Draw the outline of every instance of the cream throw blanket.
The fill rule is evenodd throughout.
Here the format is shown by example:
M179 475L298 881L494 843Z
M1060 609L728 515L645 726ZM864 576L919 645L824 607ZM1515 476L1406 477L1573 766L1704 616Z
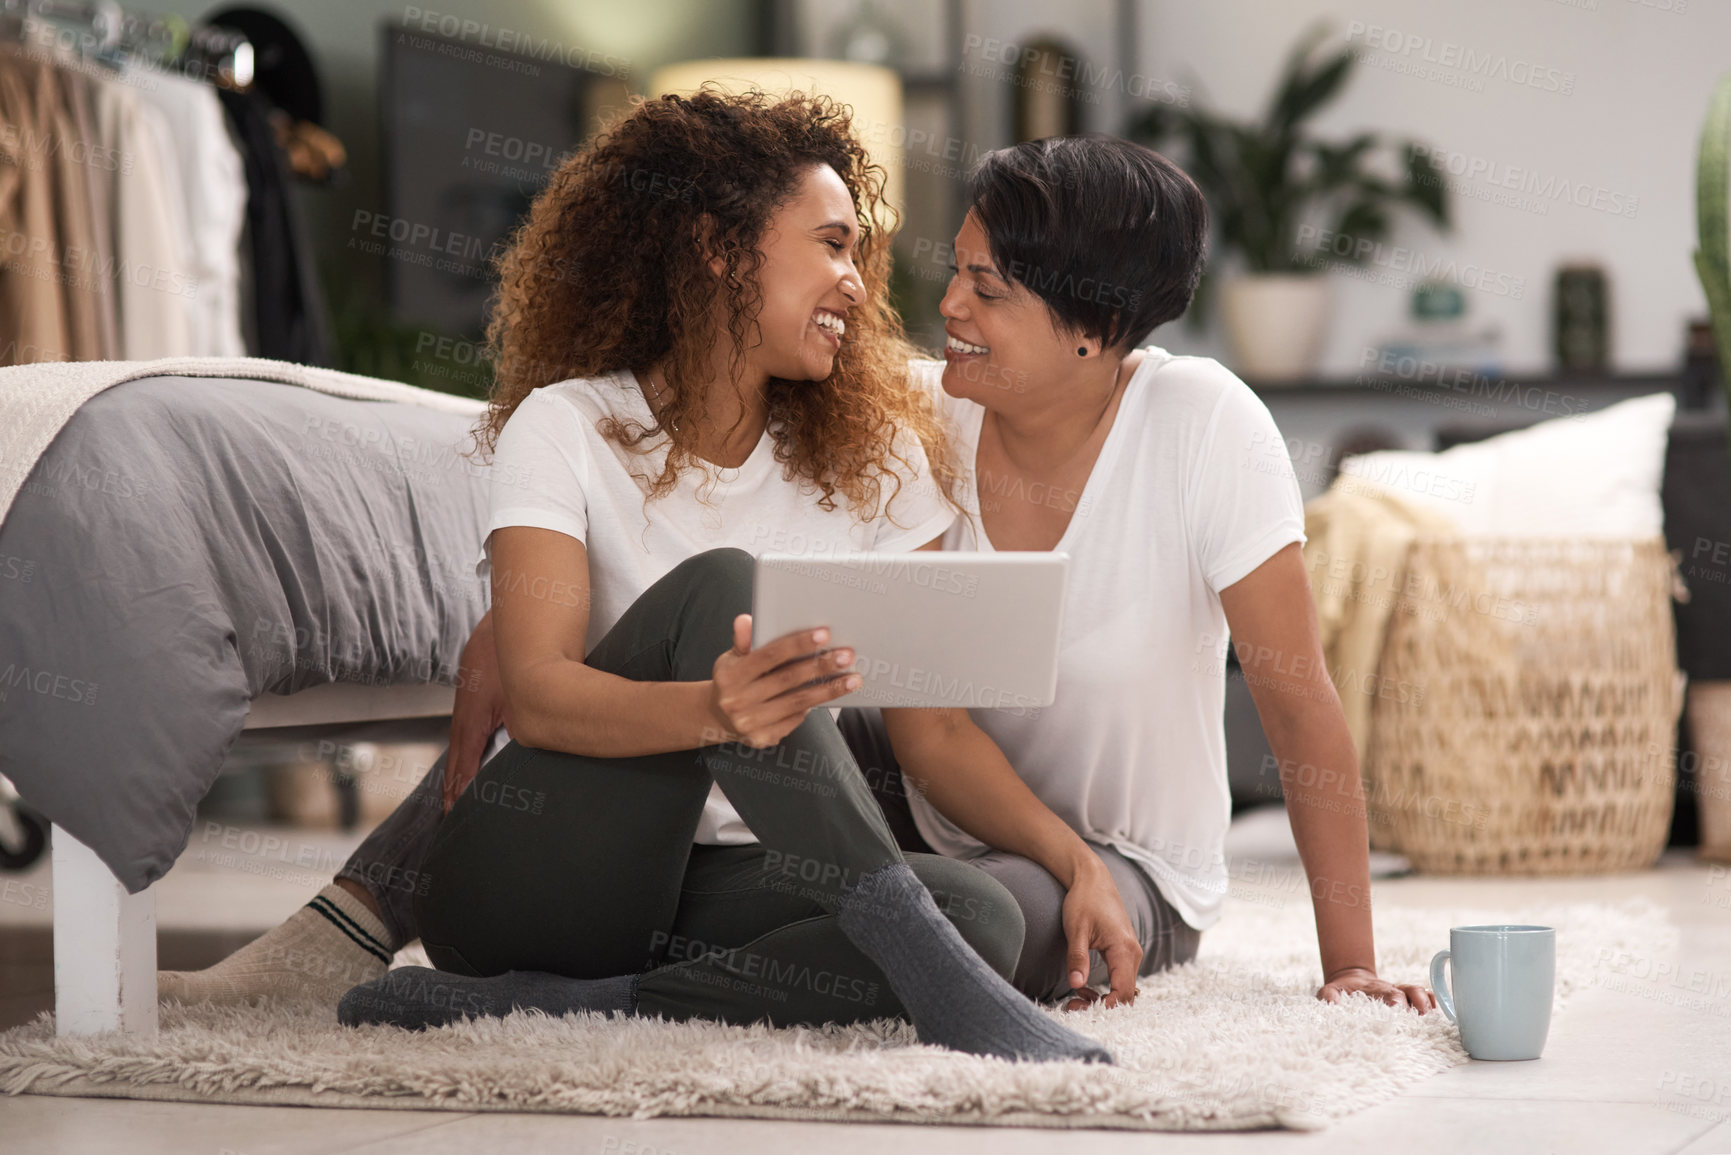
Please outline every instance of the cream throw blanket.
M0 523L4 520L17 493L44 451L79 407L96 394L115 385L142 378L165 375L244 378L298 385L328 394L360 400L410 403L476 417L485 410L484 402L339 371L259 358L208 358L176 357L145 361L43 362L0 368Z
M1366 759L1378 679L1378 668L1393 611L1405 582L1409 549L1417 537L1457 537L1460 531L1448 517L1404 500L1386 488L1343 473L1328 491L1306 504L1306 542L1303 553L1316 606L1322 646L1328 668L1337 686L1361 767Z

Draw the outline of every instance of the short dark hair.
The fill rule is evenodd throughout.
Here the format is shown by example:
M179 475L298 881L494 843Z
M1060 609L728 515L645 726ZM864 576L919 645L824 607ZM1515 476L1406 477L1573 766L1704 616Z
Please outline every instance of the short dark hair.
M1203 194L1192 179L1163 155L1129 141L1097 133L1030 141L987 153L969 174L969 204L982 221L991 255L1001 274L1027 287L1047 304L1063 328L1101 339L1104 348L1128 347L1160 325L1184 314L1195 294L1205 262L1208 215Z

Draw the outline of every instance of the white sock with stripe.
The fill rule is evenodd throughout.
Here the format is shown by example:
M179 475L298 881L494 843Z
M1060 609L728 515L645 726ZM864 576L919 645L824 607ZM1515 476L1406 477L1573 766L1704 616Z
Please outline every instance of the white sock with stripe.
M318 1001L334 1008L348 989L383 976L395 951L381 921L356 897L332 883L283 923L215 965L200 971L158 972L159 999L185 1003L256 1004L265 997Z

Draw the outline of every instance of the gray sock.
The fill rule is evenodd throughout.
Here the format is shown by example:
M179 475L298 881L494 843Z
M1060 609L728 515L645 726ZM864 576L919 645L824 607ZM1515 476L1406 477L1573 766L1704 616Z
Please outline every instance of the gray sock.
M342 1025L383 1024L417 1031L474 1017L503 1017L518 1009L533 1009L556 1015L579 1011L600 1011L629 1015L635 1008L637 975L626 975L585 981L542 972L514 971L491 977L472 977L420 967L405 967L387 972L383 977L354 987L342 997L337 1013Z
M905 862L891 862L864 875L857 885L845 892L838 907L838 920L846 936L883 970L893 990L907 1009L923 1041L970 1053L1036 1061L1073 1060L1113 1063L1107 1049L1051 1020L980 957L938 908L925 886Z

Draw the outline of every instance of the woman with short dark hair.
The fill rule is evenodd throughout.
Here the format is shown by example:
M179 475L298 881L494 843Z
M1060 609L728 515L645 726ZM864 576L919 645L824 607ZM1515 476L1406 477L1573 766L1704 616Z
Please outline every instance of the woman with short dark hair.
M1136 948L1109 952L1090 974L1087 945L1071 931L1074 887L987 833L1039 822L991 763L952 762L924 772L908 800L921 835L942 854L974 861L1014 893L1028 927L1014 982L1036 998L1079 991L1072 1006L1094 1001L1088 982L1111 981L1108 1005L1133 996L1136 976L1195 957L1201 932L1219 917L1228 882L1223 843L1230 816L1223 723L1226 650L1230 633L1279 766L1297 844L1311 883L1324 973L1319 997L1332 1001L1353 990L1425 1012L1432 1002L1423 986L1395 986L1377 977L1371 927L1366 813L1354 747L1321 651L1305 567L1302 500L1279 432L1257 395L1219 362L1137 343L1186 310L1202 274L1208 218L1202 194L1183 172L1155 152L1118 138L1092 136L1032 141L985 155L970 177L970 209L955 242L955 271L941 306L947 333L946 363L918 362L913 369L944 402L967 515L944 534L945 549L1061 550L1071 555L1056 698L1050 707L972 712L1042 807L1058 814L1091 852L1093 864L1073 877L1109 876L1131 917ZM892 748L902 719L885 719Z

